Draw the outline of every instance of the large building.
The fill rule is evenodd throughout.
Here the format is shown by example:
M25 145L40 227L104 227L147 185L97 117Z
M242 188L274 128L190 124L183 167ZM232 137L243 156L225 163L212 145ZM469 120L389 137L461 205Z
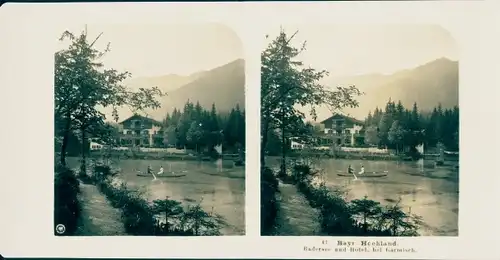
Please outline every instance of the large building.
M321 134L318 134L320 145L329 145L334 144L338 146L356 146L364 144L364 122L348 116L337 113L330 117L320 122L323 130Z
M162 123L150 118L136 114L120 122L120 132L119 142L121 146L128 146L151 147L164 147L165 140L164 135L164 131L162 128Z

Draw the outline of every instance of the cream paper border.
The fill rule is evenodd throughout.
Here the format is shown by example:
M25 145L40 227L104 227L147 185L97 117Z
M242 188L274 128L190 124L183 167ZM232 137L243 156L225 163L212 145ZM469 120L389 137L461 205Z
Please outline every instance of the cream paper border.
M498 139L495 135L498 115L491 106L496 103L498 65L494 63L495 50L500 45L494 35L499 33L495 15L498 5L493 2L463 1L457 2L446 1L440 2L253 3L87 4L6 4L0 8L0 86L2 99L0 103L3 119L1 131L2 145L0 184L0 253L5 257L19 256L28 257L110 257L173 258L187 257L202 258L247 258L251 257L292 258L396 258L499 259L500 255L491 236L497 234L498 224L492 221L498 218L498 200L497 188L499 169L494 164L499 152L490 147L498 146ZM320 246L323 239L335 244L338 238L300 237L260 237L259 132L259 108L260 52L264 46L264 35L276 33L280 24L321 23L339 23L347 24L386 23L412 23L439 24L451 32L459 47L460 53L461 160L460 177L459 237L385 238L389 241L397 240L401 247L414 247L418 253L391 253L369 254L303 252L303 246ZM246 67L247 154L246 177L246 236L234 237L191 237L187 238L127 237L77 237L63 238L53 236L53 175L52 171L53 155L53 57L56 40L67 24L194 23L220 22L234 29L244 44ZM360 241L364 238L341 238L346 241Z

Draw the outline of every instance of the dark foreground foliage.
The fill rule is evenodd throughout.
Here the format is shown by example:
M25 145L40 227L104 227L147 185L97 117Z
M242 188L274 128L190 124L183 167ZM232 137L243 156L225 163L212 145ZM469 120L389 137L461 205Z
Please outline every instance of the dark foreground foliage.
M278 181L272 170L266 167L261 168L261 235L265 236L268 235L272 235L275 225L278 209L278 202L276 198L276 194L278 193Z
M293 167L292 176L287 180L295 182L300 192L304 194L311 206L320 210L321 216L321 227L324 234L335 236L418 236L418 229L422 223L421 218L415 215L405 213L398 203L384 207L378 202L370 200L366 197L348 202L346 198L346 192L340 189L332 190L325 186L324 183L317 185L312 184L311 179L317 172L313 170L307 165L297 165Z
M80 192L79 182L74 172L66 167L61 166L57 166L55 170L54 191L54 199L55 203L54 212L54 229L55 235L60 235L64 236L73 235L77 229L77 226L81 211L81 206L78 199L78 195ZM66 229L64 233L60 234L55 231L55 227L60 224L64 225Z
M128 188L124 182L119 183L111 177L116 174L106 165L95 165L91 179L97 186L102 193L108 198L112 206L121 210L123 223L128 234L140 236L214 236L221 235L220 230L225 223L224 219L220 216L205 212L198 203L198 205L183 207L181 203L167 198L163 200L156 200L151 203L146 200L139 191Z

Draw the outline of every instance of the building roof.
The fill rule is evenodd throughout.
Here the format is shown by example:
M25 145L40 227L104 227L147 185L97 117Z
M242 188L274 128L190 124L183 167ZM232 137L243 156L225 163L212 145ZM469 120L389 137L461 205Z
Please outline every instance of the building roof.
M347 121L349 121L356 124L363 125L364 125L364 122L355 118L345 115L338 113L334 113L333 115L322 121L319 123L323 124L327 121L333 120L336 119L343 119Z
M119 123L121 125L122 125L126 122L130 121L131 120L141 120L146 122L151 123L154 125L159 125L159 126L163 125L162 123L151 118L146 117L138 114L135 114L130 117L126 119Z

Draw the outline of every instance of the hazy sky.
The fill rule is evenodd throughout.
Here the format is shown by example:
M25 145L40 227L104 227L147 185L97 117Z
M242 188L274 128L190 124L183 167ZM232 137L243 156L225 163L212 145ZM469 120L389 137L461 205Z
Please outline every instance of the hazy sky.
M209 70L243 57L243 47L237 35L232 29L219 24L149 25L134 24L128 25L102 25L88 24L87 29L89 38L93 39L103 32L103 34L96 44L102 51L110 41L112 50L103 59L106 66L120 70L126 70L132 73L133 77L148 76L156 76L170 74L177 74L186 75L203 70ZM65 28L60 31L68 30L74 33L79 33L85 29L83 24ZM61 49L65 44L58 44Z
M331 76L347 76L371 73L380 73L387 74L403 69L412 68L438 58L446 57L452 60L458 60L458 51L455 41L447 31L441 27L432 25L370 25L325 25L315 26L287 25L282 26L290 36L297 30L300 30L292 42L298 47L303 41L307 40L307 50L299 57L305 64L317 69L325 69L329 71ZM277 35L278 31L270 33L271 39Z

